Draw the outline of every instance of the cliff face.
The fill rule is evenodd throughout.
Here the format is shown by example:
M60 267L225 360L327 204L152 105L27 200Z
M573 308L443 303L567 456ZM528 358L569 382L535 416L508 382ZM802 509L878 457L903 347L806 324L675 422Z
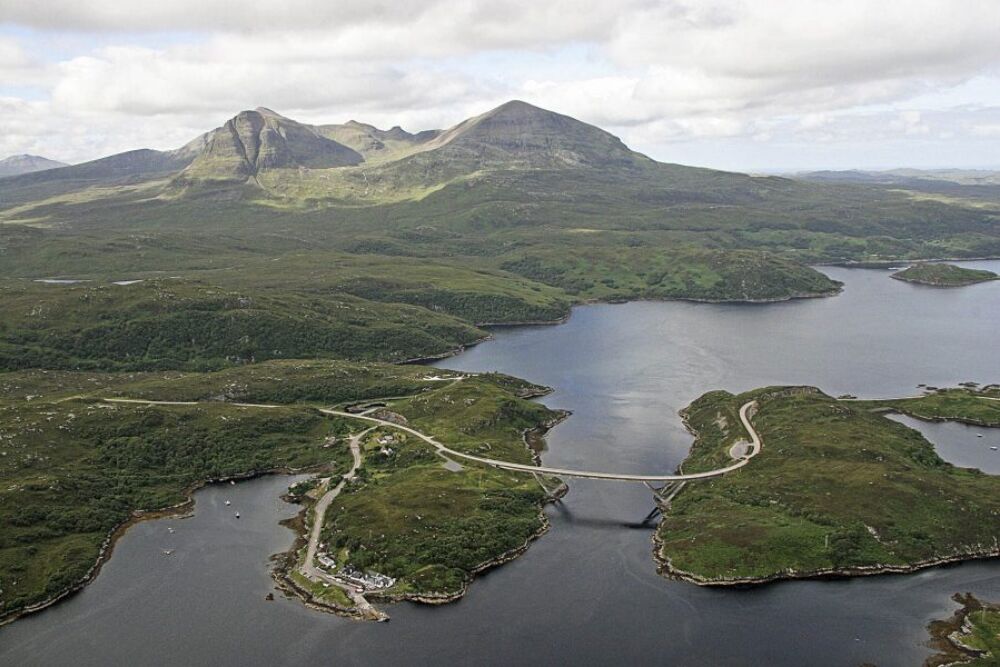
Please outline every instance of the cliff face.
M184 180L233 181L247 181L265 169L290 168L323 168L349 166L363 162L363 157L354 150L322 135L312 128L261 108L256 110L242 112L211 133L207 140L205 147L181 175Z

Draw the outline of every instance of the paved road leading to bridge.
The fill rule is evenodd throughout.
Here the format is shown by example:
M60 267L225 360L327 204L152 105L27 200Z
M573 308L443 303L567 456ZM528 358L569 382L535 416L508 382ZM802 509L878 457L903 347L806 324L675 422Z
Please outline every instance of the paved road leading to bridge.
M741 422L752 439L746 455L729 466L699 473L681 474L660 474L646 475L610 472L590 471L513 463L469 454L452 449L434 439L412 428L364 414L354 414L342 411L329 409L320 409L322 413L343 417L360 419L409 433L432 445L442 455L513 471L568 477L638 482L668 482L698 480L721 476L744 466L762 450L762 443L759 435L752 425L749 411L757 406L755 400L742 405L739 413Z
M756 401L750 401L741 407L739 413L740 419L751 439L749 450L734 463L728 466L704 472L684 474L653 474L649 475L581 470L508 462L469 454L452 449L433 438L410 427L367 415L331 409L318 409L321 413L338 417L361 420L389 428L400 430L413 435L434 447L443 456L474 462L505 470L566 477L652 483L699 480L718 477L743 467L760 452L763 446L759 435L752 425L750 411L756 408ZM159 401L121 398L105 398L106 402L158 405L197 405L197 402ZM227 403L235 406L271 409L296 406L247 403Z

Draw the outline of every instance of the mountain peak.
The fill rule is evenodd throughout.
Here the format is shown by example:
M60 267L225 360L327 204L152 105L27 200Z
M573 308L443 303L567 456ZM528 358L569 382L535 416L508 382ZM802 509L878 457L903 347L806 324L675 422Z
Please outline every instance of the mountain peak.
M504 103L490 111L486 112L483 116L517 116L558 114L553 112L521 100L514 99Z
M627 165L646 159L627 148L618 138L599 128L559 113L538 107L520 100L511 100L485 113L467 120L442 133L427 144L427 148L440 149L485 163L495 162L502 163L515 162L537 167Z
M259 107L253 110L243 110L207 136L204 148L184 172L185 179L225 181L245 181L253 179L260 171L268 169L305 167L312 168L324 168L353 165L363 161L362 156L353 150L320 134L310 126L299 123L264 107Z
M262 115L276 117L281 118L285 117L266 107L262 106L259 106L254 109L254 111Z
M0 177L12 176L68 166L66 163L61 162L49 159L41 156L26 153L24 154L14 155L0 160Z

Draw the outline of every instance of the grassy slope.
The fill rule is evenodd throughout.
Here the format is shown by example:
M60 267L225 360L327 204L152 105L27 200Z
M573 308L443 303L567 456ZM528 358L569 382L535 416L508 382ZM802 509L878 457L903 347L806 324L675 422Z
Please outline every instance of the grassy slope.
M477 567L521 547L544 526L538 509L545 495L532 477L481 467L464 467L458 472L447 470L429 446L409 436L388 456L379 453L377 445L368 450L359 483L351 486L331 505L323 538L340 560L402 579L394 591L405 595L454 595L462 591ZM392 404L390 409L405 416L412 427L434 436L451 447L513 461L530 462L532 458L522 438L522 431L540 426L556 415L544 407L516 396L530 385L510 386L509 379L500 386L489 376L483 376Z
M998 279L998 275L990 271L965 268L948 264L932 263L920 263L893 274L893 278L904 281L934 286L949 287L964 286Z
M761 404L753 422L765 443L761 454L737 473L709 482L689 485L675 501L660 526L661 554L676 569L700 580L719 583L739 579L758 580L836 570L862 570L882 566L899 567L996 549L1000 496L1000 480L976 471L956 468L942 461L922 435L858 405L833 399L815 390L800 390L790 395L774 394L773 390L758 390L737 396L715 391L697 400L686 413L690 425L698 437L683 468L688 472L715 466L731 440L742 436L733 412L746 401L757 397Z
M0 368L27 368L160 369L179 368L212 369L235 363L276 358L324 357L396 361L445 353L483 338L487 334L455 318L406 305L375 303L344 294L328 295L295 294L256 290L226 290L190 281L162 279L130 285L43 285L20 282L5 284L0 290L5 317L0 327Z

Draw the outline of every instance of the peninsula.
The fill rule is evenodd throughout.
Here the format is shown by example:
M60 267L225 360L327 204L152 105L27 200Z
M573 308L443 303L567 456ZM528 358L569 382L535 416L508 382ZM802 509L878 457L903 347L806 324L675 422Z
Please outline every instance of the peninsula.
M934 395L903 401L856 401L835 399L812 387L771 387L734 395L720 390L703 395L684 411L685 420L697 438L682 468L688 473L717 466L728 445L748 438L736 411L750 399L759 403L753 421L763 445L760 455L737 473L686 487L670 504L656 534L656 555L663 573L703 585L726 585L828 575L850 575L908 571L945 562L1000 555L1000 478L975 470L958 468L943 461L921 434L879 414L889 409L1000 427L1000 405L992 392L955 391L948 397Z

